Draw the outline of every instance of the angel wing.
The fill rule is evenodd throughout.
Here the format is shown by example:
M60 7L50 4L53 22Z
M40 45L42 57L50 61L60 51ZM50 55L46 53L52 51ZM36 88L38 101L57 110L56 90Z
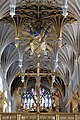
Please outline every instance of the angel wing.
M78 102L80 102L80 96L78 99Z
M9 104L8 99L5 97L4 100L7 104L8 106Z
M66 107L72 102L72 98L70 98L68 102L65 107Z
M4 101L4 103L5 101L7 105L10 106L7 98L5 96Z

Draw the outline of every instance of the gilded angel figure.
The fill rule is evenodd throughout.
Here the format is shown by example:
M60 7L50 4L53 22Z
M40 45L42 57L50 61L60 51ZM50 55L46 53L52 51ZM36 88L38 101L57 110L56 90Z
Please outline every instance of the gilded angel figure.
M72 96L69 100L66 106L67 107L71 102L72 104L72 112L78 112L78 106L80 102L80 98L78 93L78 89L76 88L79 86L75 86L75 88L72 92Z

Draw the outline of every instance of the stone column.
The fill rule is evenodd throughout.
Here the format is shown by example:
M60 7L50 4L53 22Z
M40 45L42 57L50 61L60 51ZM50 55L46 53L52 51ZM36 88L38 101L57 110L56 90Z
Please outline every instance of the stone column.
M3 90L3 73L1 65L1 62L0 64L0 90Z

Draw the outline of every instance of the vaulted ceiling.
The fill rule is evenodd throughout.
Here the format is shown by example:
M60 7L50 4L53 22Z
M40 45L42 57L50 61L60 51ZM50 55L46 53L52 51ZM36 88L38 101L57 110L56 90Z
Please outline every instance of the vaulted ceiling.
M54 67L56 72L55 73L60 75L60 76L63 80L65 85L67 84L68 86L70 78L74 72L74 65L76 58L78 59L80 55L80 0L69 0L68 3L68 15L65 19L62 13L62 7L64 4L64 0L15 0L17 1L16 14L13 18L10 16L10 12L9 8L10 4L10 0L0 0L0 60L4 75L9 86L10 88L13 82L14 85L13 91L14 90L19 86L22 85L20 78L16 77L21 74L18 73L25 72L26 72L26 76L30 73L29 77L33 72L35 76L37 66L37 62L38 58L37 55L40 54L39 60L40 62L40 72L42 73L46 73L42 76L48 76L48 75L53 73L54 75ZM37 41L39 38L40 40L39 35L42 30L42 34L43 38L40 39L45 39L45 43L42 43L42 48L36 48L35 52L32 52L32 48L31 45L32 41ZM62 38L62 47L59 47L58 42L58 38ZM19 59L23 59L22 64L22 68L19 67ZM48 83L44 80L43 85L47 87L48 86L49 82ZM16 48L15 44L18 44L17 48ZM29 84L33 84L35 83L30 82ZM35 42L33 42L33 45L35 45ZM36 38L36 36L39 36L39 37ZM45 50L42 49L45 47ZM43 51L45 52L40 52Z

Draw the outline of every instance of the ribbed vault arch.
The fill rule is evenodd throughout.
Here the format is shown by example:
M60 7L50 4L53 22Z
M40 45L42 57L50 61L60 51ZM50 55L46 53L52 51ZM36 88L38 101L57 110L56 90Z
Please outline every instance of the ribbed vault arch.
M61 75L64 81L65 85L67 84L68 86L71 77L74 71L74 64L75 59L78 59L79 61L80 51L80 0L68 0L68 9L69 17L73 17L74 18L77 20L76 22L72 23L74 21L72 21L64 26L63 28L62 37L62 42L63 46L58 50L58 46L53 45L56 43L57 39L57 33L56 35L55 30L51 33L49 34L52 34L53 39L51 41L47 40L51 38L47 38L46 43L47 41L47 55L45 55L41 54L40 61L41 66L40 67L41 69L45 69L48 71L50 70L52 73L54 70L56 61L56 59L58 63L58 67L56 69L57 72L61 73ZM21 70L18 65L19 65L19 56L18 51L15 47L15 31L13 25L10 25L12 24L4 21L6 20L2 20L3 17L8 15L9 17L9 12L10 0L0 0L0 39L0 51L1 63L4 73L4 74L6 77L7 82L9 86L10 87L15 78L17 73L20 72L21 72ZM31 55L31 51L30 44L31 41L26 39L26 30L22 31L25 33L23 42L24 44L25 40L27 41L27 44L24 50L23 51L23 60L22 67L23 71L37 68L36 63L37 63L37 59L35 55ZM51 1L52 4L54 4L62 9L63 4L64 6L63 0L54 0L56 1ZM21 2L23 3L25 1L20 0L16 2L18 6L20 4L17 3ZM46 0L45 3L50 3L50 1ZM37 2L35 0L31 0L35 3ZM44 3L44 0L41 0L42 3ZM78 62L79 66L80 69L80 62ZM20 38L22 36L23 38L22 34L20 34ZM12 18L9 19L12 20ZM49 51L52 50L51 52ZM55 19L57 19L56 17ZM26 29L28 29L27 27ZM62 12L61 13L62 15ZM67 45L64 45L65 44Z

